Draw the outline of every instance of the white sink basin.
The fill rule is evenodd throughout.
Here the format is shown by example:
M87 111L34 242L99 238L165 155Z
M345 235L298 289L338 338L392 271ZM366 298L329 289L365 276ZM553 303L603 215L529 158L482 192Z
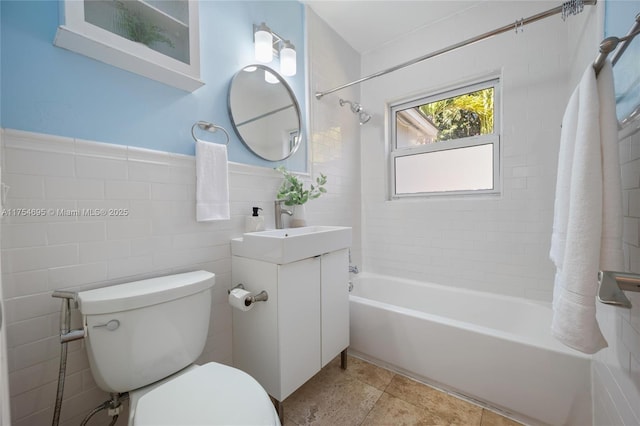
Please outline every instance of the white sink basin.
M260 260L272 263L283 264L319 255L351 246L351 228L336 226L307 226L309 227L292 228L246 233L242 237L232 239L231 244L232 254L238 256Z

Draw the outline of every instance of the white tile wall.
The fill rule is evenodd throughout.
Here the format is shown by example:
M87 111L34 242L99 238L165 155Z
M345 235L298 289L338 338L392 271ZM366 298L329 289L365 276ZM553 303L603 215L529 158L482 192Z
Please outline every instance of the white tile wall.
M58 337L60 302L50 296L53 289L115 283L189 270L206 269L216 274L209 338L199 362L216 361L231 364L231 312L226 300L226 290L231 282L230 239L244 233L244 219L254 205L263 207L267 227L273 227L273 201L282 176L273 170L231 163L230 168L231 221L203 223L195 222L195 162L193 157L4 129L2 135L2 181L11 187L4 208L53 209L54 213L39 217L9 216L2 217L2 284L8 340L9 376L13 426L46 424L50 422L55 398L60 346ZM354 126L349 144L316 136L322 132L313 132L313 171L327 173L329 194L308 204L308 223L352 226L359 220L358 199L359 180L357 130ZM82 342L74 342L70 346L62 425L77 425L90 410L107 398L93 382ZM58 209L100 209L128 209L129 215L117 217L64 216Z
M624 425L628 426L640 424L640 293L626 292L634 307L629 310L598 304L598 319L609 347L595 354L593 360L593 375L594 423L598 425ZM623 131L620 141L620 155L623 168L623 182L624 210L625 220L623 225L624 236L625 270L640 274L640 240L638 236L640 213L636 207L636 199L640 185L640 179L629 177L640 174L640 120Z
M362 84L361 89L362 104L375 115L370 123L362 127L363 238L364 267L368 271L497 293L544 300L551 300L554 271L548 255L552 222L556 169L561 119L567 98L567 28L561 19L546 19L525 27L522 33L509 32ZM434 92L459 83L498 73L502 80L502 194L498 197L420 199L389 201L386 176L388 144L385 108L387 104L409 97ZM451 19L425 27L363 55L362 74L366 75L447 46L549 8L551 3L534 1L502 2L481 2Z
M316 223L331 223L353 227L352 262L361 266L361 249L360 245L361 233L360 219L361 211L360 148L360 126L356 116L345 107L340 107L339 102L340 97L358 102L359 89L351 88L326 96L318 101L313 93L334 87L359 77L360 67L360 55L349 46L321 19L310 8L306 8L309 50L311 131L313 171L314 175L322 173L330 177L327 186L329 194L311 202L312 212L307 207L307 213Z
M640 347L640 295L636 293L626 293L634 305L630 311L601 304L597 304L599 322L609 346L594 355L592 365L592 390L595 425L640 425L640 377L638 366ZM640 273L640 247L638 236L640 180L640 121L621 131L619 147L623 189L624 236L625 270ZM569 87L575 87L585 68L591 64L603 35L604 5L599 2L596 9L587 14L581 14L569 22L571 65L571 74Z

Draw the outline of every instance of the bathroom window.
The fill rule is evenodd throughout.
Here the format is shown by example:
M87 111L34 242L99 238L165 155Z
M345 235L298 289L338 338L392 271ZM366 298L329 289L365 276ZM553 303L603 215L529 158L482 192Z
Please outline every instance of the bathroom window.
M500 162L499 129L499 78L390 105L391 177L391 198L398 198L414 196L487 194L499 193Z

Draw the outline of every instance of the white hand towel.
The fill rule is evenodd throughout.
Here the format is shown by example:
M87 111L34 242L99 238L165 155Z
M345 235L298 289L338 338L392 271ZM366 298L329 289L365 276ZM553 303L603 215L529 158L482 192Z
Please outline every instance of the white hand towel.
M596 319L597 272L601 269L622 270L622 219L621 215L622 203L615 106L611 65L607 63L596 80L594 69L590 65L571 97L564 116L561 135L553 230L550 256L556 267L553 307L552 334L566 345L586 353L594 353L607 346Z
M227 149L226 145L205 142L198 140L196 142L196 221L230 220L230 215L229 198Z

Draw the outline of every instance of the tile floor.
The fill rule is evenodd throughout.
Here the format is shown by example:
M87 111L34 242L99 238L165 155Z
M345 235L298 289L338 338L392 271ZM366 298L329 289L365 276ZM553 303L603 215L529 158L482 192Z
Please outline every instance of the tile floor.
M353 425L413 425L515 426L521 424L493 412L354 357L349 356L347 370L340 370L339 356L284 401L285 426L320 425L342 426Z

